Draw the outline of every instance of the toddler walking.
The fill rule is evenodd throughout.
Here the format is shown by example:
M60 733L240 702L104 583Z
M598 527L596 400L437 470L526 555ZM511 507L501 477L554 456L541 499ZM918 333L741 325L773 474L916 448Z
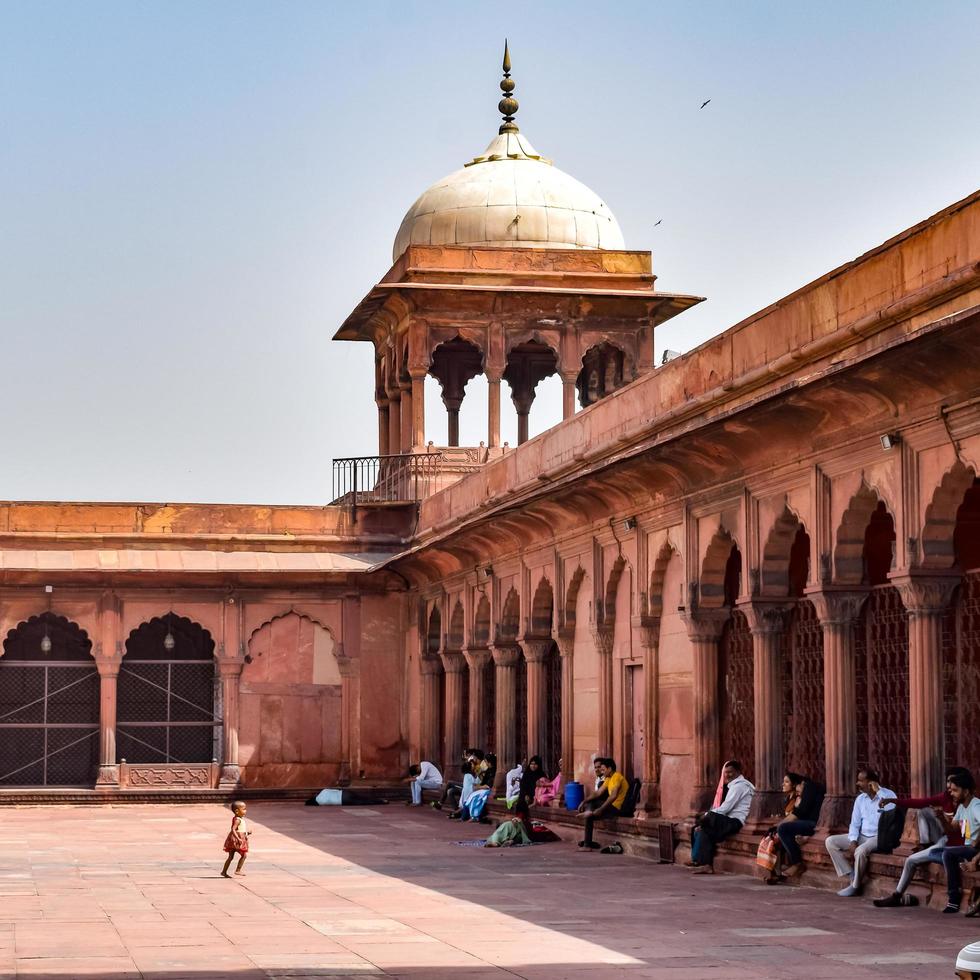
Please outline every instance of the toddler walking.
M248 852L248 840L250 833L245 817L247 808L245 802L236 801L232 804L233 816L230 831L225 840L223 848L228 855L221 873L223 877L229 878L229 868L236 853L240 856L234 875L244 876L243 868Z

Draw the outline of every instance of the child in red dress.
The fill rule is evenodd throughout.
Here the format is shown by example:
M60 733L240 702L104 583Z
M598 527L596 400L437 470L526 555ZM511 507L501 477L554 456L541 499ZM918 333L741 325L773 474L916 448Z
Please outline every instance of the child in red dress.
M244 876L243 866L248 853L248 840L250 833L245 817L247 808L245 802L237 801L231 805L234 813L230 831L226 838L223 848L228 855L221 873L223 877L231 877L228 873L232 861L236 853L239 855L239 860L234 874Z

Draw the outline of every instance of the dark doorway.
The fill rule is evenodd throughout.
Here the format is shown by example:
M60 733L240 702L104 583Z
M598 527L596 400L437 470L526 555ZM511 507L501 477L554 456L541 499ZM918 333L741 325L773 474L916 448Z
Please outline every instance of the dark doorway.
M77 625L62 617L46 613L23 622L8 634L0 664L0 784L11 786L93 786L99 758L99 675L91 653L91 641Z
M169 615L146 622L130 634L119 673L117 700L117 757L131 763L190 763L211 762L219 753L221 717L216 707L214 644L210 634L197 624L183 617Z

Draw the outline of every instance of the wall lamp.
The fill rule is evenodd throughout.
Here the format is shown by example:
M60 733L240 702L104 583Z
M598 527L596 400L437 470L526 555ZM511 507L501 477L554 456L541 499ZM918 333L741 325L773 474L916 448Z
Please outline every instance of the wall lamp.
M638 524L636 517L629 517L623 520L623 524L624 530L627 532L633 531L637 528Z
M479 582L486 582L493 578L493 569L491 565L488 565L477 569L477 575Z
M901 443L901 437L897 434L884 434L880 436L880 442L882 449L886 451L890 450Z

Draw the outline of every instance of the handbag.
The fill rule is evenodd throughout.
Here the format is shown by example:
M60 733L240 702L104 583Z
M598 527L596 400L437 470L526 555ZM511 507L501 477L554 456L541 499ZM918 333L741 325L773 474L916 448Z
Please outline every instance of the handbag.
M775 868L779 859L779 845L775 837L767 836L761 840L757 851L756 864L767 871L772 872Z

